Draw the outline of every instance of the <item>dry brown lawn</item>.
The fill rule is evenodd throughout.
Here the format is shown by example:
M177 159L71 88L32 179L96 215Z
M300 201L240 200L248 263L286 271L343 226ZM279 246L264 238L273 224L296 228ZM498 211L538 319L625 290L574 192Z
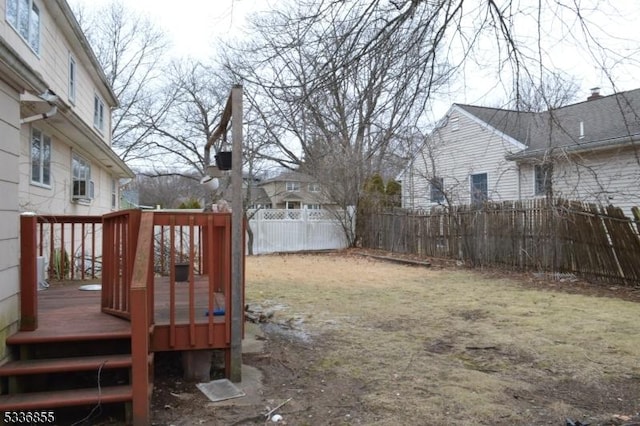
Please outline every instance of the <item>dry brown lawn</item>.
M495 277L462 268L435 269L397 265L350 254L258 256L246 258L246 302L286 306L275 314L275 323L290 324L312 335L309 342L268 335L271 362L255 361L265 371L267 392L275 400L294 399L282 409L286 424L473 425L511 425L564 424L566 418L607 425L614 415L634 415L640 411L640 305L631 301L540 289L513 278Z

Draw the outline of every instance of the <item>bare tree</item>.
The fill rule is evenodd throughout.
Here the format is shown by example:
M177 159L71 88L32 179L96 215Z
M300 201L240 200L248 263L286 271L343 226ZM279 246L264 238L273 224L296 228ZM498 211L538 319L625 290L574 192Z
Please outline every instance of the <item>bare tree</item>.
M255 110L268 144L262 151L264 157L290 169L298 169L315 177L329 197L345 209L358 203L365 181L375 173L397 174L397 163L388 160L404 149L401 135L418 122L430 92L447 79L446 63L425 69L418 64L421 57L432 55L432 46L428 43L404 45L402 49L395 49L410 28L390 35L384 50L374 50L352 59L352 45L359 43L359 34L352 34L349 22L365 10L364 6L354 7L345 18L320 20L316 26L305 27L304 18L311 5L304 3L300 6L276 12L254 22L255 39L243 47L242 59L227 62L227 66L241 78L251 94L249 100ZM372 35L378 30L375 24L364 31ZM346 236L352 244L356 237L349 231ZM344 229L351 229L352 218L344 218L349 226Z
M156 117L165 114L171 102L167 102L166 93L161 93L161 80L168 43L165 33L146 18L128 8L120 1L113 1L90 13L84 11L77 11L80 23L119 101L119 106L113 111L112 132L112 145L125 161L144 158L148 155L147 142L151 129L145 124L150 116Z

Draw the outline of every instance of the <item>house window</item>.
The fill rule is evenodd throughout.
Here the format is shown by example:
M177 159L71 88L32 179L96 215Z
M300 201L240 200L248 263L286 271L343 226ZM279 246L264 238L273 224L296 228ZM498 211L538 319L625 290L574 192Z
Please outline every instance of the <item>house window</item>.
M93 181L91 183L91 168L89 162L83 158L73 153L72 158L72 173L73 199L82 200L90 200L94 195Z
M27 43L36 54L39 54L40 28L40 22L39 9L32 0L7 0L6 5L6 19L9 23Z
M318 183L309 183L308 189L309 187L309 192L313 192L316 193L320 192L320 184Z
M38 129L32 128L31 137L31 183L47 186L51 186L51 141L50 137L44 134Z
M430 179L430 201L433 203L442 203L444 200L444 193L443 191L444 187L443 178L439 177L434 177Z
M111 208L116 210L117 206L117 180L112 178L111 183Z
M69 94L68 95L70 103L75 103L76 97L77 73L77 69L75 60L70 54L69 59L69 73L68 77L69 79L68 84L68 88Z
M540 165L534 165L534 180L535 184L534 193L537 196L550 196L552 193L552 184L553 168L552 164L544 164Z
M104 131L104 104L102 100L96 95L94 97L94 127L100 131L100 132Z
M291 192L296 192L300 191L300 183L298 182L297 182L290 181L286 182L286 191Z
M470 175L470 198L471 204L478 204L482 203L488 199L488 181L486 173L482 173L478 174L474 174Z
M321 205L319 204L309 204L305 205L305 208L309 210L319 210L321 209Z
M285 209L300 209L301 204L299 203L301 202L293 201L285 201Z

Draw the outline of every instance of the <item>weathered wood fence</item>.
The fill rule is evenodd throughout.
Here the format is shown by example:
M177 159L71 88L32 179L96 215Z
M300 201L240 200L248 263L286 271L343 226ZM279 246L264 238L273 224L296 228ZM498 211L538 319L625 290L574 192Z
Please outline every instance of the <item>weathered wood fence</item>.
M507 266L517 270L530 270L555 273L573 273L592 280L602 280L630 285L640 285L640 249L639 226L640 210L634 209L635 220L626 217L621 209L611 206L604 208L589 204L559 200L528 200L515 202L489 203L482 206L458 206L448 209L435 209L429 212L403 211L369 213L358 217L358 229L363 247L428 256L460 259L474 266Z

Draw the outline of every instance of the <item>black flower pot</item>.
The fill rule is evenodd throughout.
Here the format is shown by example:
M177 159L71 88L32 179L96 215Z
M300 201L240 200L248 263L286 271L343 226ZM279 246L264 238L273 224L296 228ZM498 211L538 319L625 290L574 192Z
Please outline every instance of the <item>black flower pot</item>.
M231 170L232 166L232 152L228 151L221 151L216 154L215 157L216 164L219 170Z
M189 275L189 263L177 263L176 262L174 271L175 281L178 282L183 282L188 281Z

